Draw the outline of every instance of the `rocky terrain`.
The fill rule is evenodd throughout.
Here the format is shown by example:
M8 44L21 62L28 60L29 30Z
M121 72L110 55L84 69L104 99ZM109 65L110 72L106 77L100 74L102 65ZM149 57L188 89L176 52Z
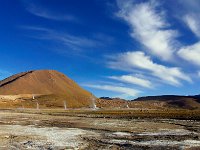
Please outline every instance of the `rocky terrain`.
M37 110L29 112L25 110L23 112L9 111L1 111L0 114L1 121L0 122L0 149L4 150L13 149L19 150L28 149L40 150L47 149L52 150L75 149L92 149L96 150L100 149L109 150L117 149L124 150L132 149L139 150L143 149L156 150L168 149L179 150L196 150L200 148L200 122L196 120L187 120L165 119L133 119L119 118L121 119L104 117L99 118L98 115L91 114L91 110L83 117L78 113L73 116L69 115L71 110L59 114L58 112L50 110L51 114L47 114L47 111L42 110L38 111ZM72 109L71 112L75 113Z

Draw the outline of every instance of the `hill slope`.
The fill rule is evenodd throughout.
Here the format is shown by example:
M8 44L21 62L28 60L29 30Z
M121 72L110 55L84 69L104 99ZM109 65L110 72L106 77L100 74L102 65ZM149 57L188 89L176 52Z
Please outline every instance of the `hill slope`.
M165 107L182 108L191 109L200 108L200 97L196 96L187 96L171 95L163 95L159 96L154 96L140 97L132 101L134 103L145 103L153 106L154 105L159 105L161 107Z
M193 96L188 96L170 95L162 95L160 96L152 96L140 97L133 100L129 101L123 99L106 97L102 97L98 99L97 100L97 106L100 107L113 108L111 107L124 108L145 109L167 109L171 108L176 109L200 109L200 97L199 95Z
M25 95L23 94L30 95L38 95L37 100L41 103L45 105L49 105L53 107L53 105L59 106L63 106L63 101L67 101L68 106L73 107L89 106L91 100L92 94L82 88L72 80L63 74L59 72L52 70L37 70L35 71L30 71L17 74L5 79L1 81L0 82L0 95L18 95L20 94Z

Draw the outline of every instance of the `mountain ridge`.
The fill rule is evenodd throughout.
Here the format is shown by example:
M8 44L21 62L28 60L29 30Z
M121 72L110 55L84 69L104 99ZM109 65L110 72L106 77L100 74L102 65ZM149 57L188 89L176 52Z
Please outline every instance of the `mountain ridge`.
M166 106L167 107L181 108L192 109L197 109L195 108L199 109L200 107L200 97L197 95L192 96L190 95L186 96L182 95L160 95L156 96L149 96L139 97L131 101L134 102L150 102L159 103L159 102Z

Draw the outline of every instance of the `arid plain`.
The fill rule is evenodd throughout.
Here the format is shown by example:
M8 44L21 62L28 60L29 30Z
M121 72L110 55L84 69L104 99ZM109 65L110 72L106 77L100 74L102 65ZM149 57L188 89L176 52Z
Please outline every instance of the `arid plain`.
M177 150L188 149L200 149L200 122L196 119L174 119L170 119L170 117L163 119L159 117L148 118L151 111L140 113L143 114L140 118L136 117L138 110L100 110L80 109L62 110L58 109L50 110L23 109L25 110L2 110L0 113L1 122L0 120L0 149L53 149L54 150L69 149L134 149L138 150L143 149L173 149ZM135 112L135 115L129 115Z

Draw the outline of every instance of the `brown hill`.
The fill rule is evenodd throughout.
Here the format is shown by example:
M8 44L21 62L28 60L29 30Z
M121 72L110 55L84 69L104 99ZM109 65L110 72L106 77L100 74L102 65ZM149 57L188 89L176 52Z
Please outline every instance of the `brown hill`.
M148 105L151 107L157 106L161 108L176 108L193 109L199 109L200 107L200 97L196 96L188 96L170 95L163 95L159 96L154 96L140 97L132 101L133 105L135 103L143 105L143 106Z
M96 100L96 103L97 107L102 108L127 108L128 102L128 101L123 99L117 98L104 97L100 97L100 98Z
M23 95L23 97L17 99L15 100L20 100L24 102L25 105L29 105L30 108L33 101L38 101L42 107L63 107L63 104L65 100L68 107L87 107L90 105L91 101L92 94L82 88L72 80L63 74L59 72L52 70L37 70L35 71L30 71L17 74L5 79L1 81L0 82L0 95ZM32 95L35 95L35 99L32 98Z
M125 99L115 98L105 97L101 97L98 99L97 100L97 106L103 108L113 108L111 107L120 108L125 108L144 109L167 109L171 108L176 109L200 109L200 97L199 95L195 96L187 96L169 95L164 95L160 96L154 96L140 97L135 99L131 101L123 100Z

